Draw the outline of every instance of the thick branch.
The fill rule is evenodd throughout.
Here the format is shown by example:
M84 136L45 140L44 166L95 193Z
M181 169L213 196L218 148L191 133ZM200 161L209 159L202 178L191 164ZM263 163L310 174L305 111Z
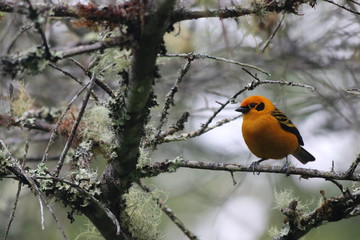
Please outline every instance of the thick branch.
M301 5L305 3L309 3L312 8L315 4L315 1L299 0L288 0L283 2L277 1L267 1L262 4L254 4L250 7L243 7L239 5L234 7L221 9L210 9L197 11L182 9L175 11L171 18L173 23L179 22L185 20L204 18L215 17L223 19L226 18L232 18L239 17L252 14L257 14L263 12L277 12L298 13L298 9Z
M103 200L109 202L111 211L115 214L120 214L121 210L121 197L134 179L139 151L140 142L149 113L149 108L153 102L152 91L152 87L156 73L156 60L163 37L169 24L169 17L173 7L175 0L165 0L161 1L157 1L157 10L150 9L151 6L144 6L147 13L144 17L141 28L136 34L136 40L133 45L132 62L128 78L126 81L127 89L123 98L116 98L111 108L111 114L116 135L118 145L115 150L116 155L111 161L105 170L101 179L102 185ZM119 89L119 95L123 94Z
M61 57L65 58L74 56L86 53L88 53L108 48L115 47L129 47L131 44L133 40L131 38L127 37L117 37L115 38L111 38L91 44L87 45L83 45L68 49L61 51L60 50L61 56Z
M299 239L311 230L317 227L325 224L329 222L333 222L360 215L359 209L360 199L360 193L358 192L348 196L333 197L328 199L324 196L323 204L319 207L307 215L303 215L302 212L297 209L297 203L295 200L291 202L289 206L285 208L281 209L282 213L286 216L286 219L282 230L280 235L273 240L294 240Z
M130 1L123 4L113 5L106 8L100 8L91 4L84 4L70 5L60 4L56 5L52 4L33 4L33 6L41 12L49 12L49 17L63 17L82 18L96 22L106 21L114 23L126 23L133 22L134 18L138 17L139 9L141 4L137 1ZM223 19L226 18L233 18L253 14L257 14L263 12L280 12L297 13L298 9L302 4L307 3L311 6L315 6L315 1L301 0L288 0L283 2L273 1L267 1L266 4L254 4L250 7L246 7L239 5L233 7L220 9L195 10L189 9L179 9L173 12L169 24L173 24L180 21L203 18L215 17ZM7 12L15 12L19 14L28 14L28 10L27 5L21 2L20 3L16 3L4 0L0 0L0 11Z
M39 120L32 118L23 118L17 119L14 117L10 115L0 115L0 126L7 127L15 126L20 127L24 127L30 129L34 129L46 132L50 132L53 128L54 127L50 124L44 121Z

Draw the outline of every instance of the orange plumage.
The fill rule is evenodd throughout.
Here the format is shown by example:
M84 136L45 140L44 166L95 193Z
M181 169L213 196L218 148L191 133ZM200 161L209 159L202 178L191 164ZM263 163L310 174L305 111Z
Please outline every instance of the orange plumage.
M298 160L304 164L315 159L312 155L300 146L304 145L301 135L296 127L284 114L273 105L271 101L264 97L260 96L252 96L247 98L246 98L236 110L243 113L243 118L242 131L245 142L252 153L261 159L258 163L267 159L281 159L291 154L295 156Z

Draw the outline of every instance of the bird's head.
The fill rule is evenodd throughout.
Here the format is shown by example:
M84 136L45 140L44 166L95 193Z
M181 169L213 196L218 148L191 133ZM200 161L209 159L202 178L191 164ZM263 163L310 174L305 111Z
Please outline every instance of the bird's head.
M255 113L259 114L268 113L274 110L276 108L275 107L272 102L268 99L264 97L260 96L251 96L243 100L239 108L236 109L236 111L241 112L244 114Z

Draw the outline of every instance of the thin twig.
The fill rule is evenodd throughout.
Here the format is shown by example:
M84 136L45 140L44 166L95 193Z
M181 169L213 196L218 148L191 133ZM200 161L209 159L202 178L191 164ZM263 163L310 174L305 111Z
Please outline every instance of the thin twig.
M87 71L87 69L77 60L71 57L67 59L69 59L69 60L82 69L82 70L85 74Z
M350 176L352 176L354 173L356 169L360 162L360 155L358 155L356 159L351 165L349 169L347 170L347 174Z
M65 75L69 77L81 85L81 86L85 86L85 84L70 73L64 70L52 63L49 63L49 66L59 71ZM97 96L96 95L94 91L91 91L91 94L95 101L96 102L98 102L99 101Z
M99 80L101 79L96 78L95 81L96 85L97 85L102 89L110 96L113 98L115 97L114 91L103 81ZM87 70L80 62L73 58L69 58L69 60L82 69L83 73L86 75L90 78L92 78L92 74L88 69L90 69L91 68L91 64L89 64L89 66Z
M175 215L174 211L167 206L162 199L158 198L152 197L154 201L156 201L158 205L161 209L182 232L191 240L198 240L197 236L190 231L179 218ZM141 181L139 181L138 184L145 192L149 193L153 192Z
M248 87L244 87L244 88L237 92L223 104L215 111L213 113L209 118L205 124L202 124L201 128L196 132L198 132L198 136L208 131L208 128L210 124L217 115L230 103L235 99L236 99L236 97L244 92L250 88Z
M268 46L276 34L282 24L283 21L285 17L285 15L284 13L280 21L273 32L269 38L266 42L264 46L261 51L264 52L265 50Z
M121 228L119 223L117 219L113 213L99 201L92 195L85 190L80 186L74 183L62 178L51 176L33 176L33 178L39 179L52 180L66 184L78 190L80 193L85 195L89 200L91 202L99 206L113 222L116 227L116 235L120 235L121 233Z
M347 93L355 95L360 95L360 88L352 88L350 89L345 89L344 91Z
M166 95L165 103L160 117L159 124L156 129L157 131L156 135L155 135L153 143L155 144L153 146L155 149L157 141L161 133L161 128L165 125L167 121L168 111L170 108L174 103L174 97L176 93L178 90L179 85L188 71L191 65L191 63L194 59L189 57L186 63L180 71L179 76L176 80L173 87L170 90Z
M50 59L51 58L51 54L50 50L45 34L42 29L40 23L41 22L37 19L39 16L37 10L33 8L31 1L29 0L24 0L28 3L29 7L29 12L28 17L32 20L37 31L41 37L42 41L43 41L43 45L45 49L45 57L46 59ZM42 19L45 16L41 16Z
M82 86L85 86L85 84L73 75L70 73L64 70L52 63L49 63L48 65L53 68L59 71L65 75L69 77L78 83Z
M132 42L133 43L132 39L121 37L114 37L116 38L111 38L102 40L97 42L86 45L82 45L71 48L65 49L61 51L63 56L61 57L66 58L82 54L96 51L108 48L115 47L131 46Z
M12 164L16 167L17 171L13 171L14 174L21 178L23 178L27 181L30 186L46 205L46 206L51 214L57 225L57 226L65 240L69 240L68 239L59 221L54 212L47 201L45 197L40 190L37 185L34 181L27 173L24 169L18 162L16 158L12 156L11 152L8 149L5 144L1 139L0 142L0 150L3 150L11 161ZM18 175L21 174L21 176Z
M245 63L243 63L236 61L220 57L217 57L206 54L193 53L190 53L186 54L169 54L159 55L159 57L178 57L199 59L209 59L213 60L220 61L237 65L244 67L253 69L263 73L269 76L270 76L270 73L256 66Z
M350 2L356 5L360 6L360 3L355 1L356 0L347 0Z
M12 223L15 218L15 214L17 207L18 202L20 193L22 188L22 183L20 182L18 182L18 186L16 195L12 210L9 219L8 224L6 228L4 236L4 240L5 240L9 237L8 236L11 226ZM30 128L27 132L26 141L25 139L24 153L22 163L22 167L25 167L26 162L27 158L27 155L29 147L29 136L28 132L30 131Z
M60 126L67 113L71 107L73 103L77 100L82 92L87 88L90 83L90 82L87 84L78 91L70 101L64 110L64 111L60 117L59 118L52 131L46 148L41 162L42 163L46 162L47 160L49 150L55 139L58 133L58 129Z
M167 117L170 106L174 104L174 97L176 93L178 90L179 85L182 81L184 77L188 71L191 65L191 62L195 59L189 58L185 65L183 67L180 71L179 76L176 80L173 87L171 89L166 95L165 104L161 114L159 126L157 128L158 132L157 137L160 133L162 128L166 122Z
M45 224L44 216L43 205L42 200L40 196L41 195L37 195L39 202L40 209L41 223L41 229L44 230L45 230L45 227L44 222Z
M10 41L11 43L8 48L6 52L8 54L9 54L11 50L15 45L16 40L25 32L30 29L33 25L31 24L27 24L23 26L18 30L18 31L11 41Z
M93 76L91 80L87 89L87 92L85 96L81 107L77 118L73 125L67 141L64 148L62 152L56 168L54 171L54 175L57 177L59 174L63 165L65 158L70 147L76 135L76 132L86 108L89 99L91 94L91 92L95 83L95 74L93 74Z
M353 10L343 5L341 5L332 1L333 0L324 0L324 1L332 4L343 9L347 11L355 14L360 15L360 12L356 11Z
M4 237L3 239L6 240L8 239L8 236L11 226L12 223L15 218L15 214L19 198L19 197L21 190L22 183L20 181L18 184L17 192L15 198L15 199L11 213L9 219L5 232Z
M198 130L173 136L166 136L162 141L162 143L169 142L178 141L182 141L192 138L200 136L200 135L212 130L225 124L233 121L237 119L242 117L242 115L238 115L238 116L231 118L226 118L219 121L214 124L214 125L206 127L207 128L203 129L202 128Z
M253 74L249 71L247 69L243 68L243 70L256 80L256 82L252 82L250 88L247 90L252 90L259 85L268 84L275 84L285 86L293 86L305 88L312 90L310 91L314 91L317 89L314 87L309 85L297 83L295 82L290 82L282 80L260 80L257 76Z
M335 184L340 190L344 197L348 197L352 198L352 195L349 189L348 188L344 188L339 182L333 179L325 179Z

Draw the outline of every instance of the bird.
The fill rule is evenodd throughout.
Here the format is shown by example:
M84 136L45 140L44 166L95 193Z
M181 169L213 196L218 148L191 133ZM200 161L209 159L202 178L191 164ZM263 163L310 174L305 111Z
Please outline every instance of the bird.
M251 152L261 159L251 164L253 168L261 162L268 159L281 159L286 158L286 160L284 168L288 169L288 163L287 156L292 155L296 158L303 164L313 161L315 161L315 157L302 147L304 143L299 131L290 119L278 109L275 106L270 100L262 96L250 96L242 101L240 107L234 110L243 113L242 133L246 144Z

